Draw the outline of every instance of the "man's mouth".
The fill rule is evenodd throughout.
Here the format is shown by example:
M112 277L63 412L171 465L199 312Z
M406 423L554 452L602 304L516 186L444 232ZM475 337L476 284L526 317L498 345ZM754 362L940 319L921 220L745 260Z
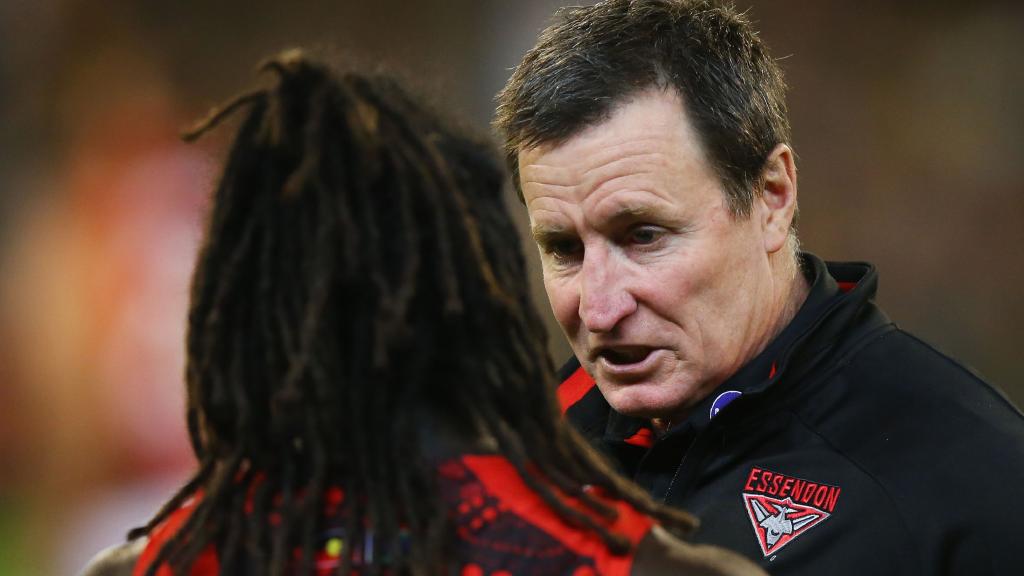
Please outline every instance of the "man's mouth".
M611 347L603 347L597 350L595 355L597 359L602 359L612 366L624 366L636 364L644 361L651 353L655 349L645 346L613 346Z

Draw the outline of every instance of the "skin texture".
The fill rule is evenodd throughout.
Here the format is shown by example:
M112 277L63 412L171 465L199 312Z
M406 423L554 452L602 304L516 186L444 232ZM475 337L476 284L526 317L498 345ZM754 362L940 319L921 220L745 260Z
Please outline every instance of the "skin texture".
M735 217L728 208L723 187L685 113L685 105L676 91L651 88L620 104L607 119L563 141L519 151L521 183L533 233L541 255L545 287L554 313L575 353L613 408L624 414L663 420L677 419L763 349L792 318L807 294L806 282L798 272L790 230L796 207L796 173L791 148L781 143L770 153L762 172L762 190L747 217Z

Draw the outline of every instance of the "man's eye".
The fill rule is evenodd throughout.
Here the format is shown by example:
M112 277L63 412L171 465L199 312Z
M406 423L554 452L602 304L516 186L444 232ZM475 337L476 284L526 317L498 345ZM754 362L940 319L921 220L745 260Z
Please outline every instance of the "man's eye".
M652 226L638 226L638 227L631 229L628 235L628 242L635 245L648 245L653 243L661 237L662 231L660 228Z
M564 260L576 257L582 252L582 243L576 239L560 239L547 242L544 247L545 251L558 259Z

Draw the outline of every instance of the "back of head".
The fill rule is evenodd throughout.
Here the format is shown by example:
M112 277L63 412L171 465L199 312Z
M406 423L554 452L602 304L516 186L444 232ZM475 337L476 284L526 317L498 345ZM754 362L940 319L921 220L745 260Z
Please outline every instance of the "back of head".
M293 51L270 61L263 67L275 74L274 86L243 96L212 115L193 137L242 106L247 108L214 196L204 243L195 270L187 339L188 419L201 470L162 515L199 489L204 495L193 524L163 558L187 565L200 542L223 541L257 521L245 518L236 494L255 483L248 509L265 510L270 499L282 496L282 541L303 544L307 563L312 532L327 486L340 486L356 507L352 518L371 518L377 535L394 540L401 521L417 531L441 521L435 502L421 497L430 479L416 442L421 413L443 409L466 436L475 434L481 411L525 403L547 419L556 413L543 394L549 373L544 332L530 305L522 256L502 200L503 171L487 144L457 132L387 76L340 74ZM256 542L265 539L266 564L282 570L289 546L269 545L271 533L257 531ZM514 375L492 385L494 373ZM300 502L290 498L300 488L307 496ZM242 552L226 551L229 563Z
M730 207L735 215L746 215L756 194L761 167L776 144L788 142L790 136L785 101L785 86L781 71L745 17L730 6L716 0L605 0L592 6L567 8L560 12L555 23L543 31L535 47L526 54L499 96L495 127L504 135L506 157L518 187L517 152L539 145L556 145L607 118L614 108L650 87L677 91L726 190Z
M503 175L486 143L459 134L388 77L334 73L326 66L292 53L267 64L277 75L276 86L250 96L250 109L236 137L217 190L205 242L195 272L188 341L190 407L205 431L194 439L200 451L221 457L241 447L259 468L271 465L307 434L320 437L338 461L352 440L381 422L371 419L432 403L458 412L474 389L463 382L485 376L474 360L495 357L494 345L513 335L543 346L544 335L529 306L521 253L501 199ZM455 360L442 353L443 346L461 352Z

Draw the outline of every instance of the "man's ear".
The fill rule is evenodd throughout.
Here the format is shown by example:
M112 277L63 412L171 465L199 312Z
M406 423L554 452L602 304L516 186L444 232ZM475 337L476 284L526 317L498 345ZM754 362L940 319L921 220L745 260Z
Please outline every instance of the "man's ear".
M794 154L791 148L785 144L778 144L768 156L761 173L762 192L759 200L764 209L761 215L765 251L774 254L785 246L797 210L797 177Z

